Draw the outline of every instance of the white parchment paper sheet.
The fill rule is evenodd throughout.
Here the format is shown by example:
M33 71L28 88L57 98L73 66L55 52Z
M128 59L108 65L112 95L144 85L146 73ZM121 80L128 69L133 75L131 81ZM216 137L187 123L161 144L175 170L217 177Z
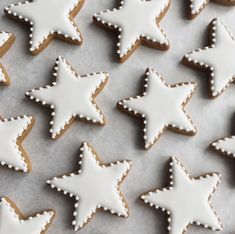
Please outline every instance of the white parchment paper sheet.
M166 228L167 224L165 214L145 206L138 198L141 193L156 187L168 186L168 158L173 155L182 161L193 177L209 172L217 171L223 174L222 182L218 190L213 197L213 205L216 209L224 225L224 229L221 233L231 234L235 232L235 218L234 214L235 202L235 160L220 155L208 149L209 142L227 135L235 134L235 85L231 87L218 98L214 100L208 99L207 75L197 72L180 64L180 60L185 53L205 45L207 41L207 25L215 17L220 17L235 35L235 7L226 7L213 3L209 3L205 10L194 20L187 20L186 15L187 0L173 0L168 13L161 24L171 43L170 51L162 52L142 46L123 64L119 64L115 55L116 35L95 26L92 21L92 15L100 10L111 9L116 5L116 1L101 0L97 1L87 0L76 18L77 23L84 37L84 42L82 46L76 46L57 40L53 41L48 48L36 57L31 56L28 51L28 28L4 15L3 8L17 0L0 0L0 30L10 31L14 33L17 39L12 48L1 60L8 72L12 82L11 87L0 87L0 114L4 117L10 117L25 114L35 115L36 122L32 131L24 143L25 148L29 153L33 166L32 174L23 174L0 167L0 196L10 196L24 213L29 215L38 211L49 208L55 209L57 213L55 220L47 233L54 234L73 234L72 224L74 200L67 197L49 188L46 184L46 180L76 170L78 165L78 152L81 143L84 139L91 144L106 163L121 159L129 159L134 161L133 168L121 187L127 199L131 213L128 219L121 218L100 211L80 233L101 234L146 234L167 233ZM110 79L106 87L96 100L107 119L107 125L103 127L94 126L76 121L59 140L53 141L48 137L50 114L46 108L39 106L25 98L24 94L27 90L47 84L51 81L51 72L57 55L62 55L82 74L98 71L106 71L110 73ZM150 151L143 151L141 122L119 111L115 108L117 100L140 93L144 70L149 66L155 68L165 79L170 84L186 81L193 81L198 83L198 89L186 108L198 128L198 134L194 137L184 136L167 131ZM187 233L211 233L211 231L197 227L192 227Z

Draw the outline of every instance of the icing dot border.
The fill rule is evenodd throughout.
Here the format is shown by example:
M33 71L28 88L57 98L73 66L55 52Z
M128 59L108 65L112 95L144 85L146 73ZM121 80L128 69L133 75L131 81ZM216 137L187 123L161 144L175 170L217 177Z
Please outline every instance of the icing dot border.
M14 169L16 171L21 171L25 173L27 173L31 172L31 165L30 160L27 154L22 146L22 142L28 134L32 128L34 124L34 117L32 116L28 116L25 115L16 117L1 119L0 122L2 123L14 121L14 120L25 119L27 120L26 127L25 125L19 133L18 133L17 137L12 140L12 144L13 143L17 154L21 161L24 166L24 169L21 169L6 162L2 160L0 160L0 165L3 166L7 166L10 170L11 168Z
M231 136L229 137L225 137L217 140L211 143L210 146L215 150L221 153L230 157L231 157L235 158L235 152L233 152L229 151L224 148L219 147L219 145L218 144L222 142L224 142L228 140L234 139L235 141L235 136Z
M50 127L50 132L52 139L56 139L64 133L72 123L75 118L79 119L80 120L84 120L87 122L94 124L103 126L104 124L105 126L105 118L98 106L94 100L95 98L103 88L106 84L109 78L109 74L105 72L95 72L88 74L80 76L75 71L71 66L63 57L59 56L56 60L56 63L55 63L53 75L55 80L51 85L42 86L38 88L29 90L25 94L25 96L34 101L38 103L51 109L51 111L52 121L50 121L51 129ZM97 112L100 116L101 120L100 122L96 120L89 117L86 117L80 114L73 113L71 116L70 120L66 122L66 123L59 131L55 132L53 130L54 119L56 114L55 107L53 104L46 103L44 100L37 98L36 99L33 95L34 91L40 90L49 89L57 85L56 78L57 80L58 71L59 67L58 67L60 62L66 64L69 69L74 76L79 79L89 77L87 76L97 75L99 74L104 76L100 83L96 88L91 94L90 96L90 100Z
M76 30L78 34L78 38L72 37L66 34L64 34L60 31L55 31L51 30L47 35L45 35L42 41L40 41L38 45L34 47L32 46L33 42L33 40L34 22L31 20L16 13L11 10L11 6L12 7L24 4L29 4L33 2L35 2L35 0L31 0L33 1L27 1L19 2L14 4L10 4L10 5L4 8L4 12L9 16L15 19L18 19L19 21L24 23L30 25L30 33L29 37L30 39L29 43L30 47L30 52L34 55L36 55L41 52L41 50L45 49L45 48L54 37L61 38L65 40L78 45L82 44L82 37L78 27L73 19L80 10L85 0L77 0L77 4L76 2L73 7L69 9L68 16L68 18L71 23Z
M119 26L110 22L107 22L100 17L103 13L106 13L112 11L116 11L121 10L124 6L124 0L120 2L120 6L118 8L114 8L111 10L107 10L98 12L93 15L93 21L99 26L105 26L105 27L118 32L118 34L117 53L121 62L126 60L134 51L136 47L140 44L144 44L157 47L157 49L166 50L168 50L170 44L168 39L166 35L161 27L159 23L161 19L165 14L170 6L171 1L169 0L168 0L168 4L165 4L158 15L157 14L155 18L156 20L156 26L158 27L165 39L165 42L159 42L155 39L148 36L148 37L143 34L139 35L135 42L133 42L129 48L123 53L120 52L121 42L122 32L122 28Z
M55 177L51 180L47 180L47 184L53 189L55 189L59 192L61 192L65 195L69 196L70 198L74 197L76 201L75 205L74 206L75 210L73 213L74 219L72 222L73 227L74 225L74 230L77 231L83 228L91 219L95 213L99 210L108 211L112 214L115 214L120 217L125 217L126 219L129 215L129 209L126 201L124 196L121 192L119 187L125 178L128 174L130 170L132 165L132 161L128 160L123 160L105 164L103 164L98 155L95 151L92 146L90 146L87 142L83 142L81 147L80 148L79 161L78 166L79 164L79 170L75 172L59 177ZM82 224L78 225L77 226L76 219L77 214L76 210L79 205L79 197L70 192L66 191L59 187L54 185L53 182L54 181L58 179L61 179L78 175L82 173L82 168L83 152L85 146L89 150L96 161L97 164L101 167L112 167L115 165L119 164L124 163L128 165L126 170L125 171L122 175L120 179L117 180L116 186L117 192L121 201L126 213L125 215L117 212L106 207L99 205L93 210L91 212L87 217L87 218Z
M210 177L217 177L217 183L216 183L208 197L208 203L210 207L217 219L220 226L220 228L216 228L206 224L203 224L197 221L192 221L187 225L183 231L183 233L187 231L190 225L195 224L198 226L200 226L213 231L220 231L223 229L223 225L211 203L211 200L213 195L217 189L221 181L221 177L222 177L220 173L214 172L207 174L195 177L191 177L185 168L177 158L173 157L171 157L169 165L170 165L169 174L170 182L168 187L161 189L155 189L141 195L140 198L142 200L151 207L155 208L157 210L159 209L167 213L168 219L167 218L168 223L168 227L167 228L170 234L171 228L171 223L172 219L171 216L171 211L168 210L163 207L157 206L155 206L146 199L146 196L151 194L152 193L160 193L158 192L173 190L174 188L173 165L174 161L177 165L179 165L186 175L191 181L200 180Z
M182 133L186 135L195 135L197 131L195 126L192 120L185 110L186 109L184 109L186 105L191 98L195 91L197 84L193 82L184 82L172 85L168 85L162 77L155 70L151 68L147 68L145 74L144 85L144 89L141 95L138 95L134 97L130 97L122 100L117 103L117 107L124 111L124 112L128 112L133 116L142 119L144 124L143 135L146 150L150 149L158 140L167 128L169 128L174 131ZM147 95L148 91L148 85L149 75L150 71L157 75L160 78L164 85L168 88L174 88L182 86L190 85L194 85L191 91L181 105L183 111L190 122L192 126L192 130L185 129L180 126L175 125L171 124L166 124L150 143L146 143L148 142L147 135L146 136L147 129L146 127L148 123L147 122L147 117L142 113L140 113L124 105L127 100L138 99Z
M2 203L5 203L8 207L15 218L21 223L25 222L26 221L30 220L35 217L39 217L43 215L48 214L51 216L50 218L45 225L41 229L39 234L44 234L47 230L54 219L56 214L56 213L53 209L42 211L44 212L38 212L35 214L26 218L25 217L18 208L12 200L11 200L7 197L1 197L0 200L0 207Z
M220 89L220 90L216 92L214 84L215 82L214 78L215 74L215 67L209 64L197 60L190 57L193 53L195 53L199 52L203 50L207 50L215 48L216 46L217 27L218 23L222 25L230 36L233 41L234 39L234 43L235 43L235 39L232 34L224 23L218 18L214 18L209 25L209 29L210 41L209 46L205 46L204 48L200 48L191 52L186 54L182 59L182 63L187 66L190 66L190 64L195 66L195 68L202 68L206 69L209 73L210 77L209 76L210 90L210 95L213 99L214 98L218 97L224 90L230 86L230 84L234 82L235 78L235 77L232 76L227 84L221 88Z

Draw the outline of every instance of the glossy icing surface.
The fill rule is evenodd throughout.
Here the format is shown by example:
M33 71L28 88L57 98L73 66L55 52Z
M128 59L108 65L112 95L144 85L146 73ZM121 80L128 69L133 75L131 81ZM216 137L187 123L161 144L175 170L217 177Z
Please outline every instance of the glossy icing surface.
M229 85L234 80L235 74L235 68L234 70L235 62L235 42L234 38L227 28L221 20L216 18L212 21L211 25L212 29L211 35L212 41L211 45L187 54L185 57L188 61L210 69L210 77L211 79L210 84L211 94L215 97L221 94Z
M70 18L70 14L74 9L80 2L80 0L69 0L65 1L61 0L35 0L29 3L28 1L16 4L13 4L5 8L8 14L12 15L22 20L23 18L27 23L29 20L32 27L31 31L32 31L30 46L30 50L33 51L38 50L39 48L45 41L49 36L55 33L59 34L67 38L69 38L75 41L81 41L81 36L76 25L72 22Z
M22 117L18 117L14 119L8 119L0 121L0 149L1 147L0 154L0 163L3 165L7 164L6 165L10 168L14 168L17 170L21 170L25 172L29 171L28 170L28 166L27 162L24 157L24 155L17 142L19 137L21 137L24 132L28 129L29 125L31 125L32 121L32 117L30 116L24 116Z
M95 17L97 20L110 27L111 26L115 28L118 27L120 32L119 42L118 47L118 54L122 57L132 50L135 45L140 38L144 38L152 43L163 45L169 45L169 41L158 24L156 23L160 21L160 16L170 4L170 0L151 1L133 0L126 0L122 1L122 5L117 9L116 8L111 11L107 10L107 11L96 14Z
M90 122L95 123L104 124L104 118L101 112L98 108L94 101L94 97L98 92L100 88L107 80L107 73L94 73L83 76L77 75L71 67L63 58L59 57L58 61L57 59L55 70L56 80L50 87L49 85L43 88L34 89L26 93L31 99L35 99L37 103L40 101L44 105L49 105L55 111L52 113L53 119L51 132L52 138L55 138L63 131L73 118L77 117L81 119L85 119Z
M177 159L173 158L172 157L171 168L170 172L172 173L170 187L162 189L158 189L141 196L142 199L151 206L159 207L163 209L168 211L169 219L169 225L168 229L170 234L181 234L185 232L190 224L196 223L197 225L201 225L206 228L210 228L214 230L222 230L222 225L210 203L210 199L212 195L217 187L220 180L220 175L216 173L207 174L198 178L190 178L189 175L184 168Z
M82 152L80 156L81 160L80 162L81 168L78 172L78 174L73 173L68 176L64 176L60 178L56 177L48 182L53 188L55 187L62 191L66 194L70 194L70 196L75 196L78 201L77 205L75 205L75 221L74 219L75 230L83 227L89 220L98 208L102 208L120 216L128 217L128 209L122 196L119 190L119 185L130 169L131 165L131 162L127 161L112 163L108 166L101 163L86 142L81 148Z
M3 198L2 197L0 204L0 234L17 234L42 234L45 229L46 226L50 223L53 216L54 216L54 212L50 211L51 212L45 212L41 214L37 214L37 215L33 217L29 217L29 218L25 220L18 216L18 215L15 210L11 204L7 199Z
M142 116L145 120L145 147L147 148L154 143L166 127L170 127L175 128L181 131L185 131L189 133L196 133L196 130L192 123L192 122L183 109L183 104L185 104L187 99L191 96L195 88L195 83L187 83L179 85L173 86L172 87L166 84L162 78L152 69L148 69L147 73L146 84L146 92L144 92L142 96L138 96L133 98L126 99L118 103L127 111Z

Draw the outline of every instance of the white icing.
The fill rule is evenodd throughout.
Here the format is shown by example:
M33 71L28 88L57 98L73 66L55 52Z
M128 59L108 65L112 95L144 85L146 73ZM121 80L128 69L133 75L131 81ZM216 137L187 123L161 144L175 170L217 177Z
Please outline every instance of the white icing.
M1 57L5 52L5 48L1 48L3 47L7 44L5 43L9 43L10 38L14 36L12 35L14 34L6 32L2 31L1 33L0 31L0 51L4 51L0 55ZM7 75L5 71L4 70L3 66L0 63L0 82L1 84L8 83ZM12 40L10 43L12 44Z
M119 28L120 36L119 35L118 52L121 58L127 54L136 44L139 40L144 38L152 43L163 45L170 45L167 38L157 23L162 12L167 8L170 3L170 0L147 1L139 0L126 0L122 1L122 5L117 9L113 9L112 11L107 10L107 11L99 13L94 16L96 20L102 22L100 23L106 24L110 27Z
M44 88L34 89L26 93L26 95L29 95L31 99L35 99L38 103L40 100L43 105L50 105L55 112L52 113L53 117L51 133L52 134L52 138L56 138L60 133L70 122L74 117L78 117L81 119L85 119L94 123L104 124L104 118L102 114L93 100L93 96L96 94L98 89L106 82L107 78L107 73L95 73L82 76L77 75L68 63L63 59L60 56L57 61L56 71L57 72L53 74L57 76L56 82L54 82L52 86L47 86Z
M55 178L48 182L53 188L56 187L59 191L63 190L66 195L67 193L71 196L75 196L78 202L75 206L75 214L74 212L75 219L73 223L76 231L81 228L88 222L92 215L96 212L97 208L103 208L104 210L108 210L112 213L116 213L120 216L128 217L128 209L122 196L119 190L119 184L127 174L131 166L131 162L125 161L115 163L111 163L109 166L101 164L96 155L92 151L92 149L86 144L88 143L83 143L80 163L81 167L77 174L73 173L68 176L64 176L60 178L55 177Z
M31 2L27 1L22 3L13 4L5 8L6 12L22 20L23 19L27 22L29 21L31 25L31 31L32 35L30 35L31 39L31 46L30 50L33 51L38 50L39 48L45 41L49 36L55 34L59 34L67 38L69 38L75 41L81 42L81 36L76 25L72 22L69 15L80 2L80 0L68 0L64 1L60 0L35 0Z
M212 145L215 149L222 152L222 153L226 153L227 155L235 157L235 136L230 136L232 137L226 137L217 141L213 142Z
M24 117L20 117L9 119L7 119L0 121L0 162L1 166L6 164L9 168L13 168L17 170L21 170L25 172L28 172L28 166L23 153L20 149L17 142L18 138L22 136L23 133L27 130L29 126L32 122L32 117L28 116L22 116Z
M4 32L0 32L0 47L1 47L9 40L12 35L11 33Z
M2 68L0 66L0 82L4 82L2 83L6 82L6 77L4 72Z
M190 0L190 5L191 15L196 15L200 13L208 2L210 1L208 0Z
M211 71L210 76L211 79L210 86L212 96L217 96L222 93L223 89L224 91L234 79L235 75L235 70L234 68L235 64L234 60L235 56L234 57L235 51L235 41L233 37L221 20L215 18L212 22L212 42L211 46L191 52L184 57L189 61L199 65L203 67L210 68Z
M189 133L196 133L195 128L186 113L183 109L183 106L192 94L195 88L195 83L185 83L180 85L176 85L176 87L168 86L158 74L152 69L148 69L147 73L146 84L146 92L144 92L142 96L138 96L134 98L125 99L119 103L123 108L132 113L141 115L145 120L144 136L145 140L145 147L148 148L156 141L166 127L170 127L174 128L178 130L185 131Z
M203 10L206 5L210 0L189 0L190 2L190 11L192 12L190 12L192 16L196 16L197 15ZM235 5L235 1L233 0L216 0L216 3L219 3L223 5Z
M46 226L50 223L51 220L54 215L54 212L50 211L51 212L45 212L41 214L37 214L37 215L33 217L29 217L29 218L25 220L19 217L18 215L12 206L10 202L4 198L1 199L0 208L0 233L3 234L34 234L40 234L44 231Z
M179 162L174 158L172 158L171 167L170 171L172 172L171 179L171 184L170 188L158 189L141 196L142 199L151 206L155 206L157 208L161 207L163 211L167 210L170 217L168 220L169 221L169 225L168 229L170 234L180 234L184 233L189 225L194 223L198 225L202 225L206 228L210 228L213 230L222 230L222 225L210 203L211 197L217 187L220 180L220 175L216 173L208 174L202 177L196 178L190 178L188 174Z

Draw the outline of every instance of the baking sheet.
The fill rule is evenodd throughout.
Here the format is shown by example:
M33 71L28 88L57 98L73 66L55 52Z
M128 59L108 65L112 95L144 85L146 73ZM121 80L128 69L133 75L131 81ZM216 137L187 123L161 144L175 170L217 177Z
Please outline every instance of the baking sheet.
M180 61L185 53L203 46L207 41L207 25L215 17L220 17L235 35L235 8L230 8L209 2L207 8L193 21L186 19L186 0L174 0L166 17L162 20L161 25L171 42L171 47L169 51L163 52L142 46L123 64L119 64L115 55L116 35L95 26L92 22L92 15L101 10L112 8L116 5L116 1L101 0L97 1L87 0L76 18L77 23L84 37L84 42L82 46L75 46L55 39L47 49L35 57L31 56L28 51L28 29L21 24L4 16L3 8L17 0L0 0L0 30L13 32L17 39L13 46L1 60L8 72L12 82L11 87L0 87L0 114L4 117L10 117L25 114L30 114L36 117L36 124L28 137L24 142L24 147L28 152L33 165L33 170L31 174L23 174L4 168L0 168L0 196L8 196L14 201L24 213L29 215L38 211L49 208L55 209L57 213L56 218L48 231L51 234L68 234L73 233L72 224L74 200L49 188L46 184L46 180L76 170L80 145L83 140L88 141L96 150L102 159L107 162L123 159L133 160L133 168L120 188L127 198L131 213L128 219L121 218L104 212L97 213L89 224L78 233L105 234L145 234L167 233L166 229L167 225L165 213L153 210L137 198L140 194L153 188L167 186L168 182L167 163L170 156L174 155L183 163L192 176L214 171L220 172L223 177L218 191L214 194L212 202L224 225L224 229L221 233L231 234L235 232L235 218L234 214L235 202L235 160L220 155L208 149L209 142L227 135L235 134L235 86L233 85L215 100L208 99L207 75L197 72L182 65ZM23 96L27 90L47 84L51 81L51 73L55 60L60 54L65 58L82 74L98 71L107 71L111 75L108 84L96 99L107 119L107 126L99 127L76 121L62 137L55 141L51 140L48 133L49 129L50 114L47 109L28 100ZM192 81L198 84L196 93L188 104L186 109L197 126L198 134L194 137L184 136L167 131L155 145L148 151L143 150L141 122L119 111L115 107L117 101L125 97L138 94L141 90L141 85L145 69L150 66L157 70L169 84L186 81ZM211 231L197 227L191 227L188 233L210 233Z

